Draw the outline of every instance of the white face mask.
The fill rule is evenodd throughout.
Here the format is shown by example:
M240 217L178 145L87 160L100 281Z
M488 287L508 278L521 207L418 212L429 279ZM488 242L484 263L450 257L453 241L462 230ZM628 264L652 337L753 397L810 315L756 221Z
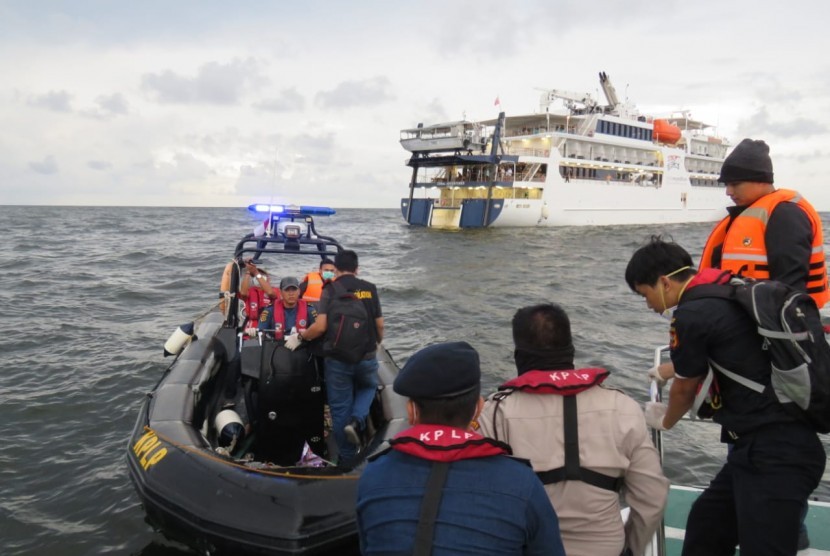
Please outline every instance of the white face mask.
M662 289L660 289L660 293L661 301L665 309L660 313L660 316L670 322L672 321L677 305L673 305L672 307L667 307ZM689 266L685 266L666 275L666 279L672 276L690 268Z

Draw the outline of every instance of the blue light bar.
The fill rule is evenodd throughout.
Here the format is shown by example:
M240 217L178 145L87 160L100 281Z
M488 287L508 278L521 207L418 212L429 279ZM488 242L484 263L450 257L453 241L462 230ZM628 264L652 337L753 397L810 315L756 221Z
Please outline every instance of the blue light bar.
M332 215L336 213L334 209L327 207L309 206L283 205L257 204L253 204L248 207L248 211L259 214L282 214L305 215Z

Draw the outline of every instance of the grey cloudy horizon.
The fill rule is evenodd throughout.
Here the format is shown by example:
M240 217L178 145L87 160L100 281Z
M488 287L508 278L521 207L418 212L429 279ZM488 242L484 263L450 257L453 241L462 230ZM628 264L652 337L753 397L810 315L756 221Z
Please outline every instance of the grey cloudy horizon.
M785 6L767 0L722 2L564 1L351 2L311 1L301 3L251 1L232 4L211 1L117 3L101 0L74 2L38 1L0 3L0 204L171 206L245 206L254 202L288 202L339 207L397 207L410 178L398 132L420 122L494 118L499 108L511 115L536 111L541 87L590 92L599 99L597 72L608 72L621 98L629 97L643 113L664 114L682 109L711 124L734 143L745 137L765 140L771 147L777 186L798 189L820 210L830 210L830 194L823 165L830 151L830 63L823 55L830 45L818 1L797 1Z

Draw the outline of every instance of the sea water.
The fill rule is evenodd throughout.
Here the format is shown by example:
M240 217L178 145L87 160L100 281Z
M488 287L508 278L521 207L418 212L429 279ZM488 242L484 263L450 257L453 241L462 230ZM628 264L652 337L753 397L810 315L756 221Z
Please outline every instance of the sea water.
M127 475L125 457L129 435L144 396L156 384L169 361L162 357L162 345L172 332L216 303L222 271L240 238L261 222L243 209L31 207L0 207L4 233L0 248L2 327L0 342L0 550L3 555L59 554L65 556L96 554L183 555L187 550L171 546L144 522L144 514ZM651 364L654 348L667 343L667 326L624 282L623 273L630 255L653 234L669 235L698 258L712 224L541 229L497 229L450 232L406 227L398 210L340 210L335 216L316 219L318 231L359 252L361 277L377 284L386 325L385 344L401 366L415 350L432 342L466 339L480 352L486 393L514 374L510 320L518 307L552 300L564 306L571 317L578 366L603 366L613 373L607 383L642 401L647 400L646 370ZM683 422L664 436L666 473L676 483L704 486L726 456L716 427ZM299 278L316 266L316 259L297 257L293 264L266 267L278 277L294 274ZM830 476L815 494L830 501Z

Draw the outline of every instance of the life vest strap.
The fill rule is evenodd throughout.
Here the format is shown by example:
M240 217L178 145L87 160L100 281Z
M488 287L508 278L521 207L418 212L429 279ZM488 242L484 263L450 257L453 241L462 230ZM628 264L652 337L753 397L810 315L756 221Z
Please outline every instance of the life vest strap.
M419 519L414 542L413 556L431 556L433 543L435 525L443 493L443 488L446 481L450 465L449 462L433 462L430 471L425 488L425 493L421 503Z
M612 477L580 466L578 434L578 416L576 395L563 396L564 420L565 466L555 469L536 473L537 477L545 484L551 484L568 480L578 480L599 488L619 492L622 488L624 481L622 477Z
M596 487L615 492L620 492L624 483L623 477L613 477L606 475L584 468L579 468L580 474L578 478L570 478L566 477L565 467L561 467L557 469L536 473L537 477L541 480L543 484L551 484L561 482L568 480L579 480Z

